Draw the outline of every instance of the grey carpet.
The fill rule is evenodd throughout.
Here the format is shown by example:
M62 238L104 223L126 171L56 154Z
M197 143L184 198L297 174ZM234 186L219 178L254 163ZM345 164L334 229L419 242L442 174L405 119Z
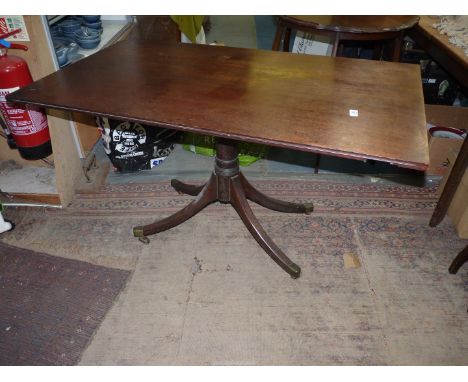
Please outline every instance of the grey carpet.
M130 272L122 270L106 268L79 261L55 257L0 243L0 365L73 365L77 363L83 351L124 285Z

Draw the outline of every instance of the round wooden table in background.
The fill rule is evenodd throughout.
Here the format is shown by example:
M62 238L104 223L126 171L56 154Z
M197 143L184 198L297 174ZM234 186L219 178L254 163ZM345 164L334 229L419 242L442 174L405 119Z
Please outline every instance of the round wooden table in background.
M289 42L292 30L301 31L318 35L324 35L332 38L333 44L332 56L338 56L342 55L342 41L375 41L374 57L379 59L382 51L383 42L390 41L393 43L392 55L392 61L400 61L401 47L405 31L417 24L419 17L415 16L279 16L277 29L272 49L278 51L283 40L283 51L289 51Z

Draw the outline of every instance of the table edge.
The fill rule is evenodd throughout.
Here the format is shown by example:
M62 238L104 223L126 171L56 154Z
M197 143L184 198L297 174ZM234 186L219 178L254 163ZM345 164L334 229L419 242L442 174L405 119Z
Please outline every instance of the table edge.
M139 123L152 126L208 135L216 137L248 142L312 153L328 155L349 159L360 160L374 160L384 162L401 167L421 171L425 171L428 167L430 163L409 162L393 158L364 154L314 146L261 138L257 138L253 136L234 134L212 130L208 131L202 128L183 125L160 121L150 121L140 118L128 117L124 115L119 115L78 108L66 107L50 104L46 104L38 102L28 102L15 99L15 91L7 96L9 102L20 104L34 105L42 108L89 114L97 116L107 117Z

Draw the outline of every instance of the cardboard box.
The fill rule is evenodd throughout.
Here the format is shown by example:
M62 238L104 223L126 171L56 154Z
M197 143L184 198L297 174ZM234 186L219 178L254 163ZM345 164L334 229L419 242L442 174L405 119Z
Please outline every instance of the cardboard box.
M468 170L466 170L457 188L457 190L452 200L447 213L456 229L459 237L463 239L468 239ZM453 151L448 154L449 164L447 173L443 178L440 183L437 190L437 195L440 195L445 186L458 154L457 152Z
M429 151L430 163L426 173L428 175L436 175L443 176L447 175L448 171L452 164L453 158L457 156L463 141L458 139L434 137L429 136ZM426 117L426 121L433 125L448 127L453 127L461 129L468 130L468 108L447 106L443 105L425 105Z
M427 173L439 175L443 175L437 191L438 196L442 193L454 163L458 155L463 140L452 139L444 138L430 137L429 145L430 159L431 163ZM460 238L468 239L468 169L464 175L459 185L450 205L447 213L455 227ZM426 121L435 125L451 127L468 130L468 108L462 108L439 105L426 105Z
M429 137L429 153L430 163L428 168L426 171L426 175L436 175L445 177L449 169L453 165L453 161L457 156L463 141L463 140L435 137Z
M436 195L440 196L442 192L445 187L446 183L452 168L455 162L459 152L459 148L455 149L455 148L450 149L449 147L449 151L447 155L447 162L446 173L441 180L438 186L436 193Z

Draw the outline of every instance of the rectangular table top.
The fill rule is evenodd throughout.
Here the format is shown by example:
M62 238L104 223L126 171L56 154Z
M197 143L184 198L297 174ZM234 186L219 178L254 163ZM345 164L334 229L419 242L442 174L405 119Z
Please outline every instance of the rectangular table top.
M133 40L118 43L15 92L8 97L10 101L106 116L164 127L330 155L358 159L375 159L418 170L425 170L429 162L422 87L419 66L415 65L354 59L304 55L239 48L185 44L162 45L148 40Z

